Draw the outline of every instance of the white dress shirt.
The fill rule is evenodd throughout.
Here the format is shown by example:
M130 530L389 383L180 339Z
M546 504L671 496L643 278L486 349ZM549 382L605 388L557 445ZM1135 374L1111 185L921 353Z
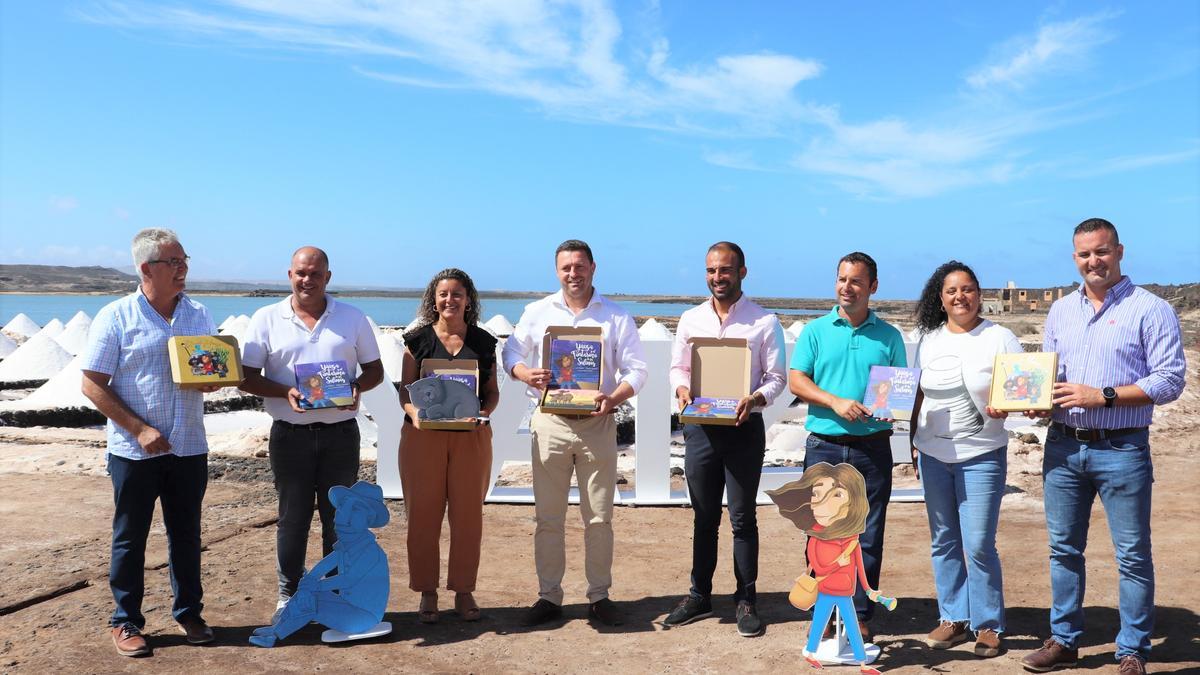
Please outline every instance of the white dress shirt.
M605 352L602 358L601 392L610 396L621 382L627 382L636 394L645 382L647 375L647 368L636 324L631 316L618 305L594 291L588 306L577 315L566 305L562 290L527 305L513 332L505 343L502 354L505 369L510 373L516 365L522 364L529 368L542 368L542 339L549 326L597 326L601 328ZM542 393L536 388L527 388L530 398L539 399Z
M750 394L760 393L768 406L785 389L787 382L785 363L785 344L782 326L774 314L765 310L743 294L732 306L723 323L713 307L713 298L681 314L673 346L670 379L673 394L680 386L691 387L691 350L688 340L694 337L729 338L745 338L751 353Z

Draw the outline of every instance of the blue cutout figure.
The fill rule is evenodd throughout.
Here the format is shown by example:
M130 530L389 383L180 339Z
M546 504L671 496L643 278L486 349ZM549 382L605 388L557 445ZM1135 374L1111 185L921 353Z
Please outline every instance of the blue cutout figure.
M334 486L329 490L329 498L335 509L334 525L338 536L334 551L320 561L301 579L297 590L273 625L255 629L249 639L250 643L262 647L269 647L313 621L346 634L364 633L376 627L383 617L388 601L390 582L386 555L368 528L380 528L389 522L389 513L383 502L383 493L379 485L359 480L352 487ZM335 567L338 573L326 577Z

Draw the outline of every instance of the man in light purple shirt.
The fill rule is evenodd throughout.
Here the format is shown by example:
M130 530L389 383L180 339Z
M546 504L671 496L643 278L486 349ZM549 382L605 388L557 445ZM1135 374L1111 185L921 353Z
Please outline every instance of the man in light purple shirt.
M764 630L755 608L758 559L758 532L756 518L756 500L765 452L765 430L761 411L783 391L786 385L784 333L778 319L742 294L742 283L747 273L743 251L736 243L721 241L709 247L705 263L707 284L713 296L702 304L681 314L676 333L669 376L681 411L691 402L691 337L744 338L751 353L750 391L736 403L737 424L732 426L685 424L685 473L694 514L693 555L690 592L665 619L666 626L684 625L711 615L712 576L716 567L723 492L728 492L728 505L733 537L733 552L736 587L734 595L737 630L744 637L760 636Z
M1144 674L1154 620L1154 571L1151 553L1150 519L1153 478L1148 434L1154 407L1174 400L1182 394L1186 369L1178 317L1165 301L1136 286L1119 270L1124 251L1113 224L1097 217L1079 224L1074 231L1074 259L1084 282L1078 290L1055 302L1047 316L1043 350L1058 352L1058 376L1053 391L1052 422L1046 439L1043 471L1045 509L1049 536L1052 603L1050 613L1051 635L1038 650L1022 658L1023 666L1039 673L1075 664L1084 627L1085 551L1091 508L1098 494L1104 507L1118 562L1120 631L1116 638L1116 655L1122 675Z

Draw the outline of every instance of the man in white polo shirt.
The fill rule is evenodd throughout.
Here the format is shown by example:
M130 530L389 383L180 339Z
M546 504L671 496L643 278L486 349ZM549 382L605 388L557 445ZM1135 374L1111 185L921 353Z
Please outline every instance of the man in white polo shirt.
M609 598L613 552L612 516L616 485L617 454L616 423L612 413L619 404L634 396L646 380L647 369L635 321L624 309L596 292L592 284L596 267L590 247L581 240L567 240L558 247L554 258L562 290L528 305L503 350L504 366L513 376L529 386L529 395L537 399L550 381L550 370L542 368L541 349L543 336L549 326L600 326L604 345L597 410L589 415L571 416L535 412L531 420L533 477L536 524L534 541L536 570L539 578L539 600L526 611L524 624L537 625L561 616L563 597L561 582L565 572L565 523L572 472L576 474L585 529L585 570L588 583L589 617L609 626L622 623L621 613Z
M315 247L302 247L294 253L288 275L293 292L287 299L258 310L250 320L243 348L244 391L263 397L265 410L274 418L269 441L270 462L279 499L277 532L278 612L287 604L304 573L305 554L315 501L322 525L323 556L331 553L337 538L334 528L334 510L327 493L335 485L350 486L356 481L359 467L359 430L355 419L360 394L382 382L384 372L377 343L369 322L361 311L324 293L331 276L326 253ZM297 381L295 365L343 361L353 394L353 405L305 410ZM358 365L362 372L353 380Z

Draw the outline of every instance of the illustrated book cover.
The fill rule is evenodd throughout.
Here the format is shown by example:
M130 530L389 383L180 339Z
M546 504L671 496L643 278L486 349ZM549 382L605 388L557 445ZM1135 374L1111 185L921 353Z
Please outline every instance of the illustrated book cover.
M687 420L687 423L693 423L723 425L734 425L736 421L736 409L739 399L729 398L697 397L680 413L681 420Z
M237 340L231 336L216 335L205 335L201 336L172 336L168 342L173 381L183 388L198 388L210 386L238 386L243 380Z
M478 361L474 359L448 359L426 358L421 361L420 371L422 379L409 386L410 401L421 410L421 429L462 431L475 429L479 423ZM430 377L447 383L441 386L435 386L427 381ZM463 388L448 384L449 381L461 384Z
M910 421L920 381L920 369L882 366L871 366L868 385L861 401L871 412L871 416L878 419Z
M295 367L297 387L301 394L300 406L305 409L329 408L353 405L352 374L343 360L309 363L298 363Z
M1057 375L1057 354L1053 352L997 354L994 366L988 405L997 411L1052 410L1052 389Z
M550 380L540 402L543 411L560 414L579 414L594 411L597 407L596 397L600 392L600 384L603 365L603 341L600 327L549 327L545 336L543 358L544 366L551 371Z

